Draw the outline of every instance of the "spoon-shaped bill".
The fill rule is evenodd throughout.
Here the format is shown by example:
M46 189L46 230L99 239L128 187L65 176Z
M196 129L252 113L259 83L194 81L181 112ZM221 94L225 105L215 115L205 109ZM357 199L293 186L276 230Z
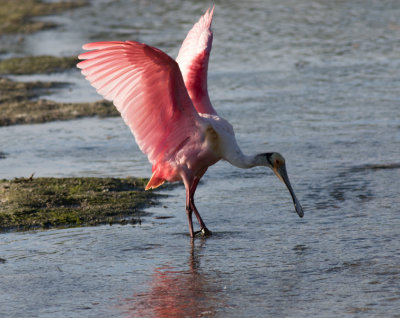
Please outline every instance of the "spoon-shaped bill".
M273 170L277 176L287 187L292 197L295 209L299 216L299 217L303 217L304 213L301 205L296 196L289 180L288 174L287 173L285 164L282 164L279 168L275 169L275 167Z

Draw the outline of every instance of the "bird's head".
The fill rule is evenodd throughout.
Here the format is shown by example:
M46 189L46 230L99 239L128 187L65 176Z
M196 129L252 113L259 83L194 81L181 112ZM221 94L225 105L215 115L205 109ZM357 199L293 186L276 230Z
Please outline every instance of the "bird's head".
M259 155L263 165L270 167L274 172L279 179L286 185L292 197L296 212L297 212L300 217L304 217L304 213L300 203L295 195L294 191L290 183L286 168L285 159L281 154L276 152L270 153L264 153Z

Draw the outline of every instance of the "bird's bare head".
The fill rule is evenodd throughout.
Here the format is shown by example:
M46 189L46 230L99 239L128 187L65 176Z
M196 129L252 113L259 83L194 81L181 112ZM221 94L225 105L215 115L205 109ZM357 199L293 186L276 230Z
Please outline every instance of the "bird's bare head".
M289 180L286 168L285 159L281 154L276 152L266 153L259 155L265 157L263 158L265 165L271 168L279 179L286 185L292 197L293 201L296 211L300 217L304 216L303 210L296 196Z
M265 153L265 156L269 164L269 165L274 171L278 169L282 166L285 166L285 160L283 156L279 153L277 152L273 152L271 153Z

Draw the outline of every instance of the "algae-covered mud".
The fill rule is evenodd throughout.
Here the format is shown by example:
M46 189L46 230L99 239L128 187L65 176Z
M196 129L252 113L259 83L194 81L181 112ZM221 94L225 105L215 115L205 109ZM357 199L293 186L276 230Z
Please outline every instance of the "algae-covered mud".
M147 180L138 178L37 178L20 178L12 180L0 180L0 232L11 229L23 229L93 225L108 223L136 223L140 218L140 209L155 203L156 195L151 191L143 191Z
M17 82L4 78L0 78L0 109L1 113L0 122L0 126L5 126L19 124L40 123L57 120L65 120L91 116L99 116L103 117L110 116L115 116L119 114L112 103L102 100L102 101L83 103L62 103L44 99L37 99L38 96L47 93L51 93L51 89L67 84L58 82L42 82L38 81L32 82Z
M0 0L0 34L25 33L29 33L57 26L53 23L34 20L34 17L54 14L59 13L65 10L81 7L86 5L89 3L83 0L52 2L46 2L38 0Z

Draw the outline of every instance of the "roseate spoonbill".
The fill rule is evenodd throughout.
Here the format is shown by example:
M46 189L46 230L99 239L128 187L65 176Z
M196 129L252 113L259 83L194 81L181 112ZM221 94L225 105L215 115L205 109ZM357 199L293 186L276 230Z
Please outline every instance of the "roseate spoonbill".
M198 233L205 235L211 234L205 225L194 203L194 195L199 181L210 166L223 159L240 168L249 168L257 166L265 166L271 168L280 180L285 183L291 195L298 216L303 217L303 210L295 195L286 172L285 159L278 152L270 152L253 155L244 155L237 144L232 126L224 119L217 114L210 101L207 89L207 79L208 63L213 37L211 26L214 7L207 11L191 29L183 42L176 61L159 49L142 43L131 41L121 41L99 42L85 44L82 49L91 50L78 56L82 61L77 64L82 73L104 98L112 101L131 130L141 151L146 154L152 166L152 175L145 190L159 187L166 181L172 182L182 180L186 190L186 209L191 238ZM194 232L192 221L193 211L200 225L200 231Z

